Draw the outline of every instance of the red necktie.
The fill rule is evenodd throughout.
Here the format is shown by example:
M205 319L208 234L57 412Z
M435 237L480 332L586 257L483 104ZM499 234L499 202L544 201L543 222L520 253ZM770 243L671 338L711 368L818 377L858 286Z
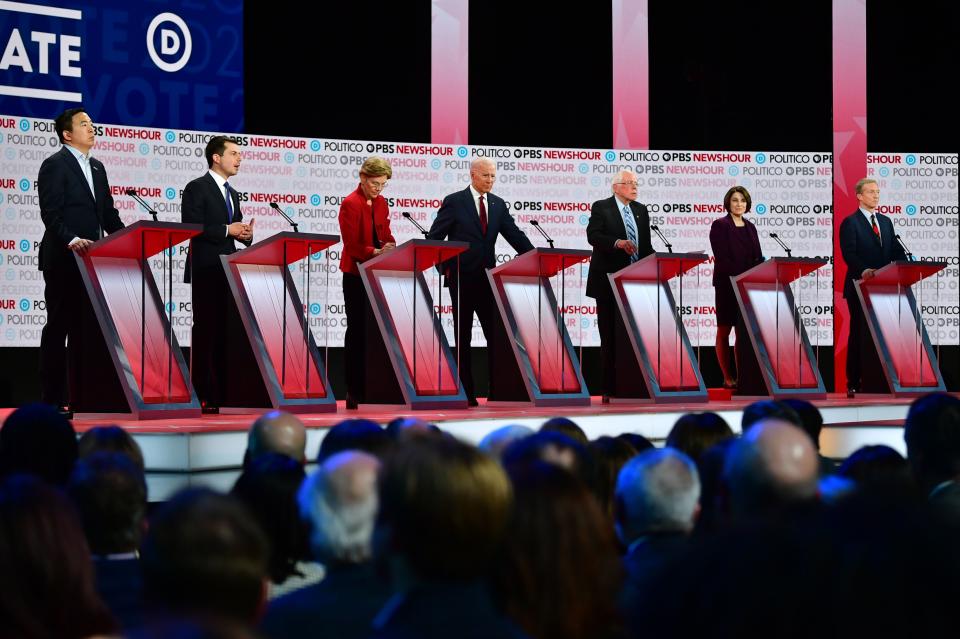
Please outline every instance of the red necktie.
M485 235L487 230L487 224L488 224L486 207L484 201L484 197L481 193L479 200L479 214L481 229L482 233Z
M871 221L872 229L878 239L882 241L881 235L876 221L875 215L871 214Z

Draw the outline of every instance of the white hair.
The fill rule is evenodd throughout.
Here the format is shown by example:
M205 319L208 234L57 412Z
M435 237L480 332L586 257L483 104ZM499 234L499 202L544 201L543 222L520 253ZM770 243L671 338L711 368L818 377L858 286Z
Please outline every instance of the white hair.
M489 166L496 167L496 163L492 159L484 157L474 159L471 165L471 172L479 170L484 166Z
M670 448L645 450L627 462L619 473L615 493L620 509L618 516L617 531L623 543L629 544L641 536L655 532L689 532L692 528L699 501L701 486L696 466L688 456L681 452Z

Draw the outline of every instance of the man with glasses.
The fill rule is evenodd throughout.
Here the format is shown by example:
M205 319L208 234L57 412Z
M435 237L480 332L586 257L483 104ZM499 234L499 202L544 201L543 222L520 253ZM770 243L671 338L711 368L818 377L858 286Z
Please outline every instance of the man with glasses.
M457 332L459 363L459 371L470 406L477 406L472 369L471 343L474 312L478 317L488 345L491 397L495 396L494 381L496 372L495 355L498 345L494 343L496 306L485 270L496 266L495 247L498 235L502 235L518 254L533 250L533 246L525 234L516 225L504 200L491 193L496 177L496 165L491 159L481 158L471 164L471 183L468 188L445 197L428 234L428 239L469 242L470 248L459 256L459 279L457 279L456 259L444 264L442 268L450 287Z
M346 409L356 409L359 403L366 401L368 344L372 341L381 341L372 334L375 329L370 306L358 268L359 264L394 248L397 244L390 230L389 207L382 193L392 175L392 166L384 159L373 155L362 164L359 174L360 182L357 189L344 198L339 211L339 223L343 247L340 268L343 274L342 287L347 326L344 338L344 366L347 389Z
M609 403L609 397L616 395L616 354L618 349L629 349L628 344L617 344L616 335L617 309L613 291L607 275L626 267L653 252L650 236L650 223L647 208L636 201L638 185L636 175L630 171L621 171L615 175L612 185L613 196L593 203L587 230L588 241L593 248L588 275L586 295L596 300L598 326L601 342L602 389L603 403Z
M879 372L879 361L873 367L876 357L868 357L872 352L872 347L869 343L870 335L854 284L855 280L872 278L876 270L893 261L906 259L905 252L895 237L895 231L891 220L877 211L880 194L878 184L874 179L862 178L856 183L855 191L860 207L841 222L839 233L841 253L847 268L844 284L843 296L847 303L850 318L846 360L847 394L852 397L855 393L863 390L862 372L871 370ZM883 386L882 379L870 379L871 390L880 390Z

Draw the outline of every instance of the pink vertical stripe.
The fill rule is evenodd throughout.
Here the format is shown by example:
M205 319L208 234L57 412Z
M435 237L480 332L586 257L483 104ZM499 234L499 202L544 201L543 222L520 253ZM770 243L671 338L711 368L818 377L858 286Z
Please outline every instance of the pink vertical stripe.
M431 142L437 144L466 144L468 140L468 26L469 0L432 0L431 99Z
M634 149L648 149L650 145L649 124L649 66L648 43L648 0L612 0L613 133L613 148Z
M858 207L854 188L857 180L867 175L867 93L866 4L865 0L833 0L833 168L834 274L834 338L835 390L842 393L846 388L846 376L847 340L849 332L849 314L842 296L846 265L843 261L839 241L839 229L841 221Z

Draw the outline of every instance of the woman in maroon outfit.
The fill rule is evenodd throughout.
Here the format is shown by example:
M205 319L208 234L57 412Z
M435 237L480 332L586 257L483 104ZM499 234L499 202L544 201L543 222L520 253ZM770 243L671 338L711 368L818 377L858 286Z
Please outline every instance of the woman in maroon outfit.
M724 208L729 214L711 225L710 240L714 258L713 284L715 288L717 326L716 345L717 358L723 375L725 388L735 388L737 382L731 371L729 337L732 327L741 325L740 313L730 276L738 275L764 260L755 226L744 217L751 209L752 201L748 191L742 186L734 186L728 190L724 198ZM737 330L736 345L738 352L742 340L747 338Z

